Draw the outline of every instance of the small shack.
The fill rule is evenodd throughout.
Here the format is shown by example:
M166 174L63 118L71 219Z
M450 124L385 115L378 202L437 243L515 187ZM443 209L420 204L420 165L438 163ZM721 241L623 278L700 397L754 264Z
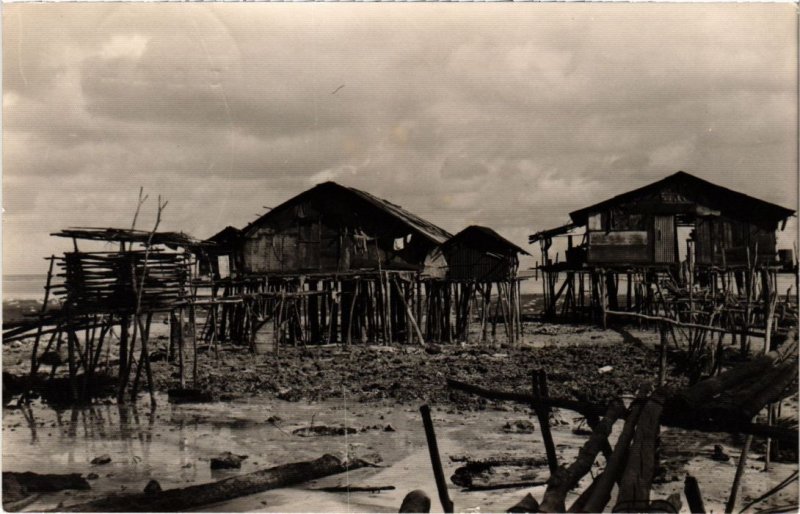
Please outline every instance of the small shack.
M228 226L206 240L207 245L201 248L202 252L198 259L199 267L199 275L204 276L210 276L216 279L226 278L242 269L241 254L238 250L242 235L242 231L232 226Z
M518 254L529 255L526 251L501 236L495 231L490 228L476 225L471 225L458 233L447 241L443 246L443 251L448 267L448 279L457 281L496 282L516 279L519 265Z
M464 229L448 240L441 248L447 262L447 278L454 290L456 310L456 339L467 340L469 336L469 325L472 315L472 306L480 299L481 341L486 341L489 324L487 320L491 320L493 339L496 334L496 324L499 319L503 319L507 337L511 342L519 339L522 331L518 269L519 265L519 254L528 255L526 251L506 239L490 228L476 225L472 225ZM497 300L492 314L491 294L494 286L497 290Z

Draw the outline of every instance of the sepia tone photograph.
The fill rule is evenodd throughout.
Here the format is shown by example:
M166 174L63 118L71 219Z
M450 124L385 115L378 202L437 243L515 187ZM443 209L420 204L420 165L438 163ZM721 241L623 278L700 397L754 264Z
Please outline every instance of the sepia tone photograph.
M773 513L798 511L798 16L796 4L308 3L18 3L2 5L2 507L8 512L560 512Z

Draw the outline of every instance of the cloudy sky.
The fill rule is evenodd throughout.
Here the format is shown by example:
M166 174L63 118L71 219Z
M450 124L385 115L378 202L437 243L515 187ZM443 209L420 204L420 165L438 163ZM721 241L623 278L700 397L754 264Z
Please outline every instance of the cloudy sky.
M46 272L42 257L66 247L47 233L72 225L130 226L139 186L153 197L160 194L170 201L161 227L207 237L227 225L242 226L264 210L317 183L332 180L362 188L401 205L453 232L473 223L489 225L523 246L531 232L567 222L567 212L681 170L790 208L797 208L797 16L793 4L710 5L416 4L220 4L214 5L6 4L3 10L3 273ZM152 197L142 216L142 229L152 223L155 201Z

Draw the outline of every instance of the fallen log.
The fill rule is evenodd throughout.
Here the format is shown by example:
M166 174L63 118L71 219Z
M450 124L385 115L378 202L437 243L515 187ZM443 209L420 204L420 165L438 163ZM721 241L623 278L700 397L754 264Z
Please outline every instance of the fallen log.
M342 486L334 486L315 488L307 489L311 491L332 492L344 492L348 493L353 492L368 492L372 493L377 492L395 490L395 486L391 485L385 486L366 486L344 485Z
M798 344L794 331L788 337L786 342L778 349L730 369L717 376L702 381L681 392L678 396L691 408L706 403L735 385L742 382L751 377L758 377L767 369L797 354Z
M549 478L542 502L539 506L539 512L566 512L565 500L567 493L577 485L582 477L591 470L593 464L604 443L608 444L607 439L616 420L625 413L625 407L621 400L615 400L610 404L605 416L597 425L589 439L580 450L577 459L568 467L562 466Z
M605 411L605 407L592 404L591 403L568 399L550 398L542 398L538 400L531 394L492 390L483 388L452 379L447 379L447 384L450 388L473 394L494 400L509 401L530 405L537 403L542 407L559 408L567 409L585 415L589 415L593 414L601 417Z
M59 507L58 511L81 512L173 512L195 508L277 488L295 485L311 480L371 465L363 460L344 461L334 456L326 454L316 460L286 464L214 482L167 490L154 494L136 494L111 496L76 505Z
M676 395L665 400L661 421L662 426L685 428L707 432L741 433L762 437L769 437L795 444L798 438L798 430L760 424L738 419L727 418L722 420L715 419L711 412L700 409L692 409L687 407L686 403ZM447 383L450 388L477 395L488 399L513 402L527 405L531 405L536 400L532 395L507 391L492 390L469 384L452 379L447 379ZM539 401L541 405L571 410L587 417L591 415L602 416L607 406L580 401L567 399L544 398Z

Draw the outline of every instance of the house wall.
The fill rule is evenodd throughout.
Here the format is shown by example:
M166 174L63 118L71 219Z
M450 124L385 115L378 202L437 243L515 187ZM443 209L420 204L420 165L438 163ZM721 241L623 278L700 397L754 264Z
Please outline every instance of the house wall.
M770 230L751 223L747 223L722 217L715 218L701 218L697 220L695 231L695 251L696 261L701 264L730 264L740 265L748 263L748 253L752 263L758 254L758 263L775 262L776 244L776 238L775 229Z
M373 213L355 212L347 206L331 205L331 199L325 207L336 214L324 213L312 200L289 206L251 229L245 234L241 249L242 270L247 273L332 272L365 269L393 268L397 269L422 268L426 256L432 247L430 243L404 229L383 226Z
M666 264L679 262L677 232L677 215L640 213L630 215L634 220L619 221L623 215L617 213L614 217L618 224L614 225L611 216L605 213L597 213L596 217L587 224L588 241L587 252L587 262L617 264ZM762 263L775 261L776 245L775 231L757 225L719 216L695 218L695 259L698 264L735 265L748 264L748 248L751 261L758 252L758 260ZM627 230L619 230L616 226L622 226ZM723 261L723 248L726 256ZM640 230L629 230L634 227Z

